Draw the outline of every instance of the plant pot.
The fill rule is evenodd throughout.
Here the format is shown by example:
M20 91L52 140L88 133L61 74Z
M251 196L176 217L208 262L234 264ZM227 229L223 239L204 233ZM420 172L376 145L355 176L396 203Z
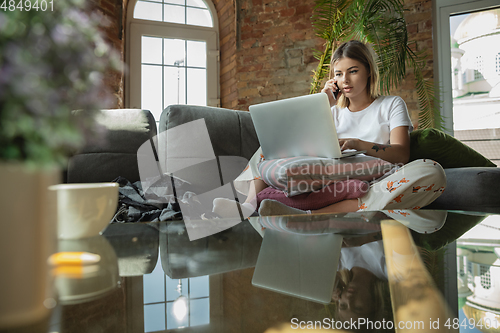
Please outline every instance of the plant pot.
M54 168L49 170L31 169L21 163L6 163L0 162L0 208L1 220L0 243L0 266L2 270L0 274L0 329L4 328L29 325L42 320L49 316L51 306L55 305L53 298L53 282L47 262L48 257L56 251L57 243L56 196L46 187L60 182L60 170Z

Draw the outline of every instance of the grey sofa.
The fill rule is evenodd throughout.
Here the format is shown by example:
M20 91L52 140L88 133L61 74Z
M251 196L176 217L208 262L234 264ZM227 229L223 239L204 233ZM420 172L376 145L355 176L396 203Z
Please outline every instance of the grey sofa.
M125 177L132 182L139 180L136 153L141 144L153 138L157 133L157 128L151 113L145 110L106 110L100 120L108 129L108 140L100 145L94 145L85 147L77 154L70 159L67 182L80 182L111 181L119 176ZM249 113L245 111L238 111L212 107L177 105L171 105L164 110L159 121L159 133L194 120L204 119L216 157L227 156L240 156L248 160L259 147L258 139ZM431 209L438 209L459 210L483 212L500 212L500 169L489 167L462 167L445 169L447 180L447 189L435 202L424 208ZM169 145L169 141L164 144Z
M159 133L192 120L204 118L207 126L213 148L216 156L241 156L249 160L259 146L258 140L249 112L209 107L177 105L171 105L164 110L160 118ZM445 169L447 180L447 188L440 197L424 209L436 209L459 210L483 212L500 212L500 169L489 167L462 167Z

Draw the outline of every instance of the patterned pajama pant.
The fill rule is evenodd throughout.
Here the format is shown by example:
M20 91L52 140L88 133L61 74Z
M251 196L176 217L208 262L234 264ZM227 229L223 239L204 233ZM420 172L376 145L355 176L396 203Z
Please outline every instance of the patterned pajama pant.
M438 163L428 159L416 160L405 165L392 174L371 185L366 195L358 199L359 207L359 211L387 210L396 209L419 209L429 204L439 197L446 187L446 177L443 169Z

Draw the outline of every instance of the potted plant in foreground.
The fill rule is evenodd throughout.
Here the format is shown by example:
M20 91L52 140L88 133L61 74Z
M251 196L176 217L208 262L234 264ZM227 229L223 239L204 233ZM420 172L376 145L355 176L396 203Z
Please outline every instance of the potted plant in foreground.
M99 28L103 19L84 8L85 1L71 0L53 2L42 0L36 2L38 8L21 6L35 5L35 1L16 2L16 6L0 7L0 185L0 208L2 212L0 238L0 264L2 269L0 283L0 328L24 324L40 319L48 312L43 305L47 280L46 255L55 244L55 215L49 211L56 205L49 203L47 187L60 181L60 168L65 165L67 157L89 137L96 137L93 131L93 115L98 110L110 106L111 96L103 86L102 77L106 70L119 66L118 56L109 49L102 37ZM87 111L77 118L71 114L76 109Z

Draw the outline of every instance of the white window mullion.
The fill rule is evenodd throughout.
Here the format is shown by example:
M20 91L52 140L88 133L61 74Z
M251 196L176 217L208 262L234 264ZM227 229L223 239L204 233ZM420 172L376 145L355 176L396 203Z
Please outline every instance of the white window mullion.
M202 41L206 43L206 97L204 101L194 98L199 105L219 106L219 57L217 33L206 28L200 27L185 27L181 28L177 25L162 23L148 24L142 23L132 23L130 26L130 43L135 46L129 48L130 62L129 61L130 74L128 78L127 91L127 107L140 108L146 104L141 102L141 60L142 36L176 39L181 39L187 41ZM183 104L190 102L188 88L195 85L190 85L189 79L190 75L201 74L196 72L196 65L193 69L188 64L184 63L181 67L184 73L184 83ZM151 110L157 118L162 110ZM184 56L187 62L187 46L185 46ZM171 66L163 61L161 67ZM164 97L161 97L162 105L165 105ZM163 69L163 79L164 81L165 73ZM167 83L163 81L163 86Z

